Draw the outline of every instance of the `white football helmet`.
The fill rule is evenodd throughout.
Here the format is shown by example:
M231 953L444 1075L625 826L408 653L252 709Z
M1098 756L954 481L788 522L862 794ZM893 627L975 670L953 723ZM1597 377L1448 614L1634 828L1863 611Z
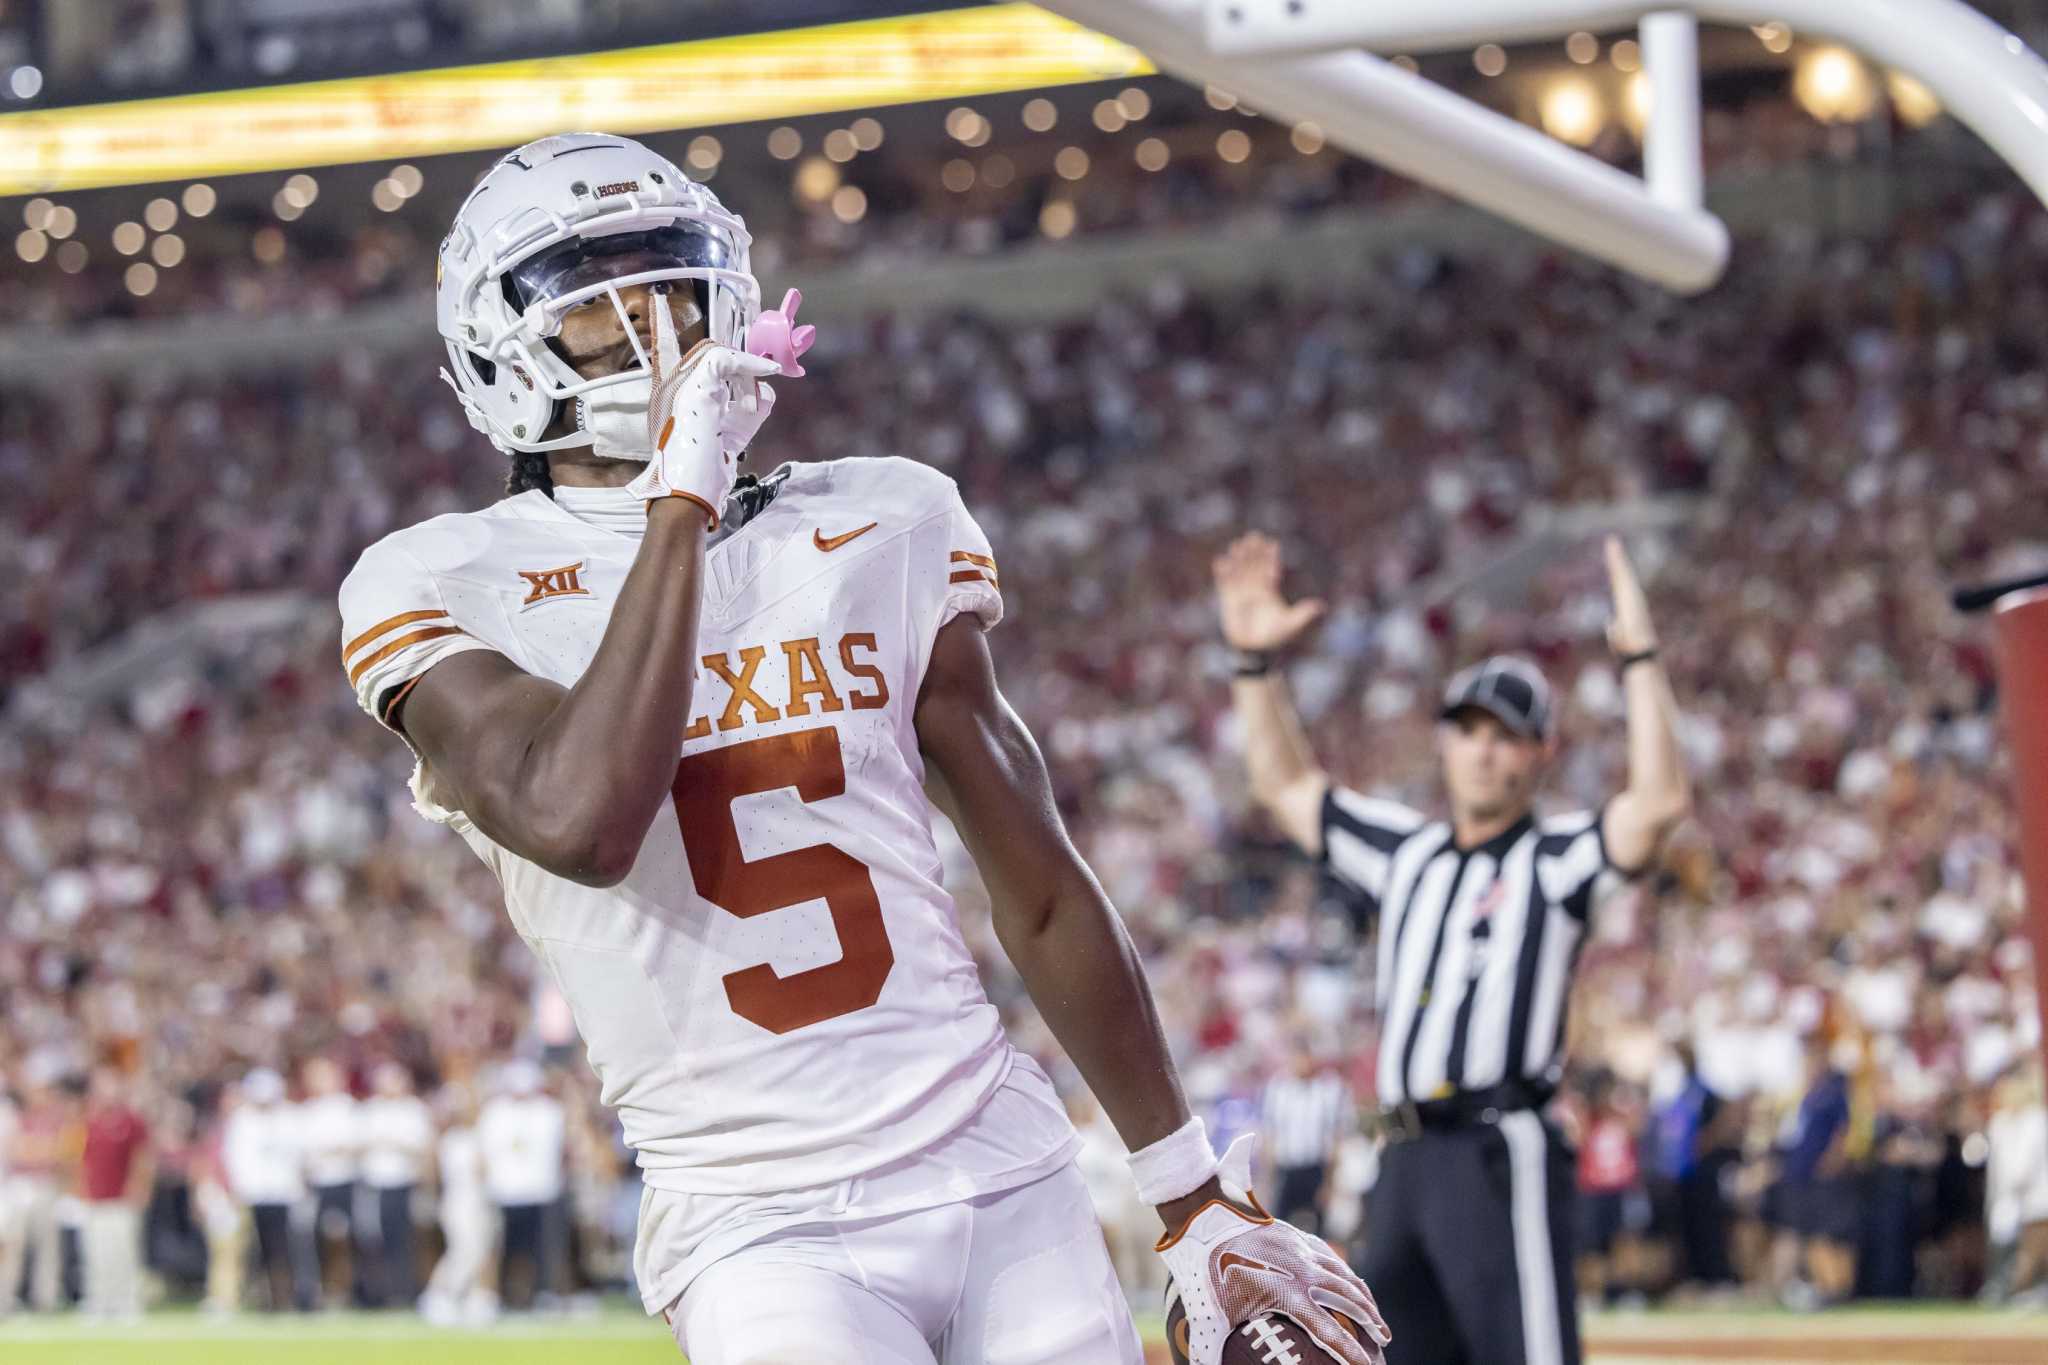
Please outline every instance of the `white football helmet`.
M592 445L600 455L646 460L632 440L607 437L643 425L652 386L648 356L618 294L634 284L691 281L689 297L670 297L679 328L703 319L712 341L741 350L762 304L744 221L671 162L630 138L577 132L541 138L503 157L469 193L438 253L436 312L450 361L442 376L456 389L471 423L504 452L531 452ZM639 359L617 375L583 380L549 344L567 310L607 294ZM575 431L550 439L543 438L562 402L576 403Z

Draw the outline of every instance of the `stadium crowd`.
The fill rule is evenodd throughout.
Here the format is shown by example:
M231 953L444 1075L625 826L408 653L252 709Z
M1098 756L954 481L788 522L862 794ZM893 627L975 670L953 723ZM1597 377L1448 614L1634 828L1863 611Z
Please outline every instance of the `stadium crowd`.
M992 638L1007 691L1047 748L1064 813L1144 954L1190 1088L1219 1140L1295 1108L1303 1086L1342 1094L1336 1121L1278 1143L1275 1174L1340 1242L1360 1231L1375 1037L1362 935L1334 890L1249 816L1207 575L1210 555L1248 524L1283 540L1295 589L1330 599L1329 623L1291 669L1319 749L1348 783L1431 806L1433 695L1453 664L1502 648L1539 659L1565 700L1566 759L1547 785L1560 807L1596 803L1620 775L1619 685L1601 644L1604 586L1591 545L1553 545L1538 569L1454 586L1546 525L1535 509L1680 499L1681 520L1634 535L1683 705L1699 813L1654 878L1604 912L1585 950L1572 1024L1578 1065L1559 1110L1581 1141L1587 1292L1620 1296L1720 1285L1815 1305L1854 1293L2017 1293L2048 1269L2048 1162L2028 1158L2042 1119L2033 992L1984 627L1950 613L1942 588L2047 550L2028 493L2048 471L2048 216L2017 190L1986 194L1872 242L1824 242L1795 230L1743 244L1719 290L1684 302L1533 248L1472 264L1411 248L1359 298L1197 297L1162 279L1062 327L1005 327L969 316L886 318L824 338L757 447L766 462L895 453L953 474L1003 560L1008 617ZM104 1229L137 1225L154 1275L225 1310L246 1297L268 1307L406 1301L440 1241L457 1270L424 1300L437 1315L490 1311L489 1243L502 1242L515 1303L621 1280L638 1189L563 1009L502 916L488 871L406 808L404 749L357 713L335 668L331 591L359 548L394 526L491 499L504 465L462 422L426 345L405 356L344 355L301 375L196 387L86 376L60 397L0 390L0 472L17 494L3 510L0 686L15 691L173 603L295 588L322 604L304 628L262 627L99 705L51 700L0 730L0 1071L9 1086L0 1294L54 1302L58 1220L78 1227L93 1307L131 1312L140 1289ZM948 851L971 939L1018 1042L1074 1084L993 941L964 851ZM1112 1138L1077 1094L1090 1170L1133 1279L1153 1273ZM551 1107L561 1136L536 1152L491 1139L490 1104Z

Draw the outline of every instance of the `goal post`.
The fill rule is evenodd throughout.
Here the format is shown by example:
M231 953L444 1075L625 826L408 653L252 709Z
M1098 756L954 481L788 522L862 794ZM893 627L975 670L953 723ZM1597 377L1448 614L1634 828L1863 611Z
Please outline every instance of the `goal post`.
M1724 223L1695 204L1666 202L1636 177L1363 50L1262 55L1214 52L1206 39L1204 0L1038 0L1042 7L1134 45L1163 70L1196 83L1222 86L1260 112L1292 122L1314 122L1332 144L1679 292L1694 293L1711 286L1724 271L1730 244Z
M1667 12L1730 25L1786 24L1795 32L1827 37L1918 80L2019 173L2039 197L2048 202L2048 66L2020 38L1962 0L1583 0L1192 0L1202 13L1204 50L1218 57L1251 60L1360 46L1380 51L1432 51L1481 43L1546 40L1581 29L1622 29Z
M1264 113L1316 124L1338 146L1599 259L1680 292L1697 293L1719 280L1730 250L1726 229L1700 202L1697 23L1786 24L1800 32L1827 36L1920 81L2048 202L2048 67L2020 39L1960 0L1372 0L1038 0L1041 7L1134 45L1168 73L1230 90ZM1639 179L1373 55L1558 38L1581 29L1610 30L1640 28L1652 102L1645 134L1645 179Z

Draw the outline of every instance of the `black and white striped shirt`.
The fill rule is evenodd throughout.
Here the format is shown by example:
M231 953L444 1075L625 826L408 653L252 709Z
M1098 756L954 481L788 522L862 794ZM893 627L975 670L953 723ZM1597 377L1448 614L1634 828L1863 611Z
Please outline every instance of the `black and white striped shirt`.
M1332 787L1322 807L1323 861L1378 922L1376 1004L1381 1026L1376 1088L1382 1105L1447 1098L1462 1091L1487 1089L1512 1079L1553 1084L1561 1067L1567 989L1592 908L1625 878L1607 856L1597 811L1538 821L1530 816L1474 849L1457 848L1451 827L1404 806Z
M1269 1146L1268 1155L1277 1168L1324 1165L1352 1119L1352 1099L1342 1078L1329 1072L1305 1077L1284 1074L1268 1083L1261 1098L1261 1129Z

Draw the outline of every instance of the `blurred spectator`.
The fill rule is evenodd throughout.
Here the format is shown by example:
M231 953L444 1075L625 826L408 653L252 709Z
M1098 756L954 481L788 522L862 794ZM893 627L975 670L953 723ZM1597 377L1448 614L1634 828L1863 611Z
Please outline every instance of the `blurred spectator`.
M155 1174L142 1211L143 1268L155 1276L163 1298L190 1298L200 1290L206 1279L205 1233L199 1222L195 1197L196 1172L201 1156L198 1109L188 1096L154 1097L146 1078L137 1078L135 1086L150 1133Z
M1302 1042L1295 1045L1287 1070L1267 1084L1261 1096L1259 1126L1270 1153L1275 1188L1274 1215L1311 1231L1320 1231L1324 1224L1328 1180L1337 1145L1354 1118L1355 1104L1342 1078L1324 1067L1309 1044Z
M418 1295L418 1267L412 1204L434 1150L433 1120L425 1102L414 1093L410 1073L401 1063L386 1061L378 1064L373 1074L373 1093L361 1109L362 1175L368 1197L374 1201L376 1236L370 1276L373 1306L410 1306Z
M1828 1036L1818 1031L1806 1041L1808 1087L1797 1108L1791 1111L1780 1135L1777 1197L1779 1214L1774 1285L1788 1306L1807 1308L1834 1303L1846 1298L1854 1284L1858 1213L1855 1182L1848 1175L1848 1146L1851 1133L1849 1077L1830 1062Z
M139 1317L143 1310L142 1263L143 1241L142 1212L150 1194L153 1159L149 1127L141 1114L128 1103L128 1083L118 1070L103 1064L92 1071L84 1117L84 1140L80 1162L79 1194L82 1202L83 1310L94 1317L120 1318Z
M1988 1228L1994 1262L1988 1297L2000 1302L2026 1294L2033 1302L2048 1302L2048 1107L2044 1107L2041 1073L2037 1063L2025 1063L2015 1067L1996 1087L1993 1112L1987 1127Z
M313 1197L313 1233L321 1295L331 1303L335 1296L361 1307L369 1302L366 1258L361 1242L365 1225L357 1204L357 1182L364 1142L359 1104L349 1091L342 1067L329 1057L315 1057L302 1068L305 1096L298 1108L306 1180Z
M496 1213L487 1183L477 1101L468 1084L450 1083L438 1096L443 1125L437 1148L437 1164L440 1193L438 1214L445 1245L419 1306L429 1321L445 1325L486 1322L496 1314L497 1295L484 1284L484 1272L494 1246Z
M231 1083L219 1088L214 1116L202 1128L193 1153L191 1171L193 1210L206 1247L206 1279L202 1308L216 1316L238 1313L242 1305L251 1230L249 1210L234 1192L226 1162L226 1134L233 1112L242 1103L240 1088Z
M1700 1073L1692 1044L1680 1041L1674 1055L1682 1076L1678 1089L1657 1112L1654 1138L1657 1177L1667 1186L1678 1235L1681 1279L1712 1288L1732 1284L1735 1278L1729 1255L1729 1226L1722 1185L1729 1168L1739 1157L1740 1110L1715 1093Z
M232 1194L248 1208L255 1227L270 1311L310 1310L316 1305L317 1289L310 1243L311 1228L299 1225L299 1210L306 1196L302 1119L298 1108L287 1101L283 1078L268 1068L252 1071L242 1079L239 1102L228 1114L223 1142L223 1163Z
M44 1059L32 1058L24 1068L24 1099L8 1146L5 1193L0 1198L0 1313L17 1308L26 1257L30 1307L49 1313L59 1306L62 1271L59 1206L65 1191L66 1172L82 1141L74 1102L57 1083L53 1067Z
M1577 1272L1581 1298L1598 1305L1640 1292L1638 1245L1649 1221L1637 1147L1638 1135L1613 1074L1596 1071L1584 1082L1583 1114L1578 1124L1577 1191L1578 1195Z
M500 1300L508 1308L533 1308L538 1295L558 1292L560 1201L564 1193L563 1168L565 1120L561 1104L545 1091L542 1070L532 1062L516 1059L501 1070L501 1092L483 1106L477 1126L484 1161L485 1187L501 1221Z
M1875 1078L1879 1101L1871 1136L1868 1169L1862 1174L1859 1202L1861 1213L1857 1251L1856 1292L1859 1297L1901 1299L1914 1295L1918 1276L1917 1251L1933 1225L1936 1172L1943 1156L1941 1134L1922 1105L1905 1102L1896 1079L1881 1075Z

